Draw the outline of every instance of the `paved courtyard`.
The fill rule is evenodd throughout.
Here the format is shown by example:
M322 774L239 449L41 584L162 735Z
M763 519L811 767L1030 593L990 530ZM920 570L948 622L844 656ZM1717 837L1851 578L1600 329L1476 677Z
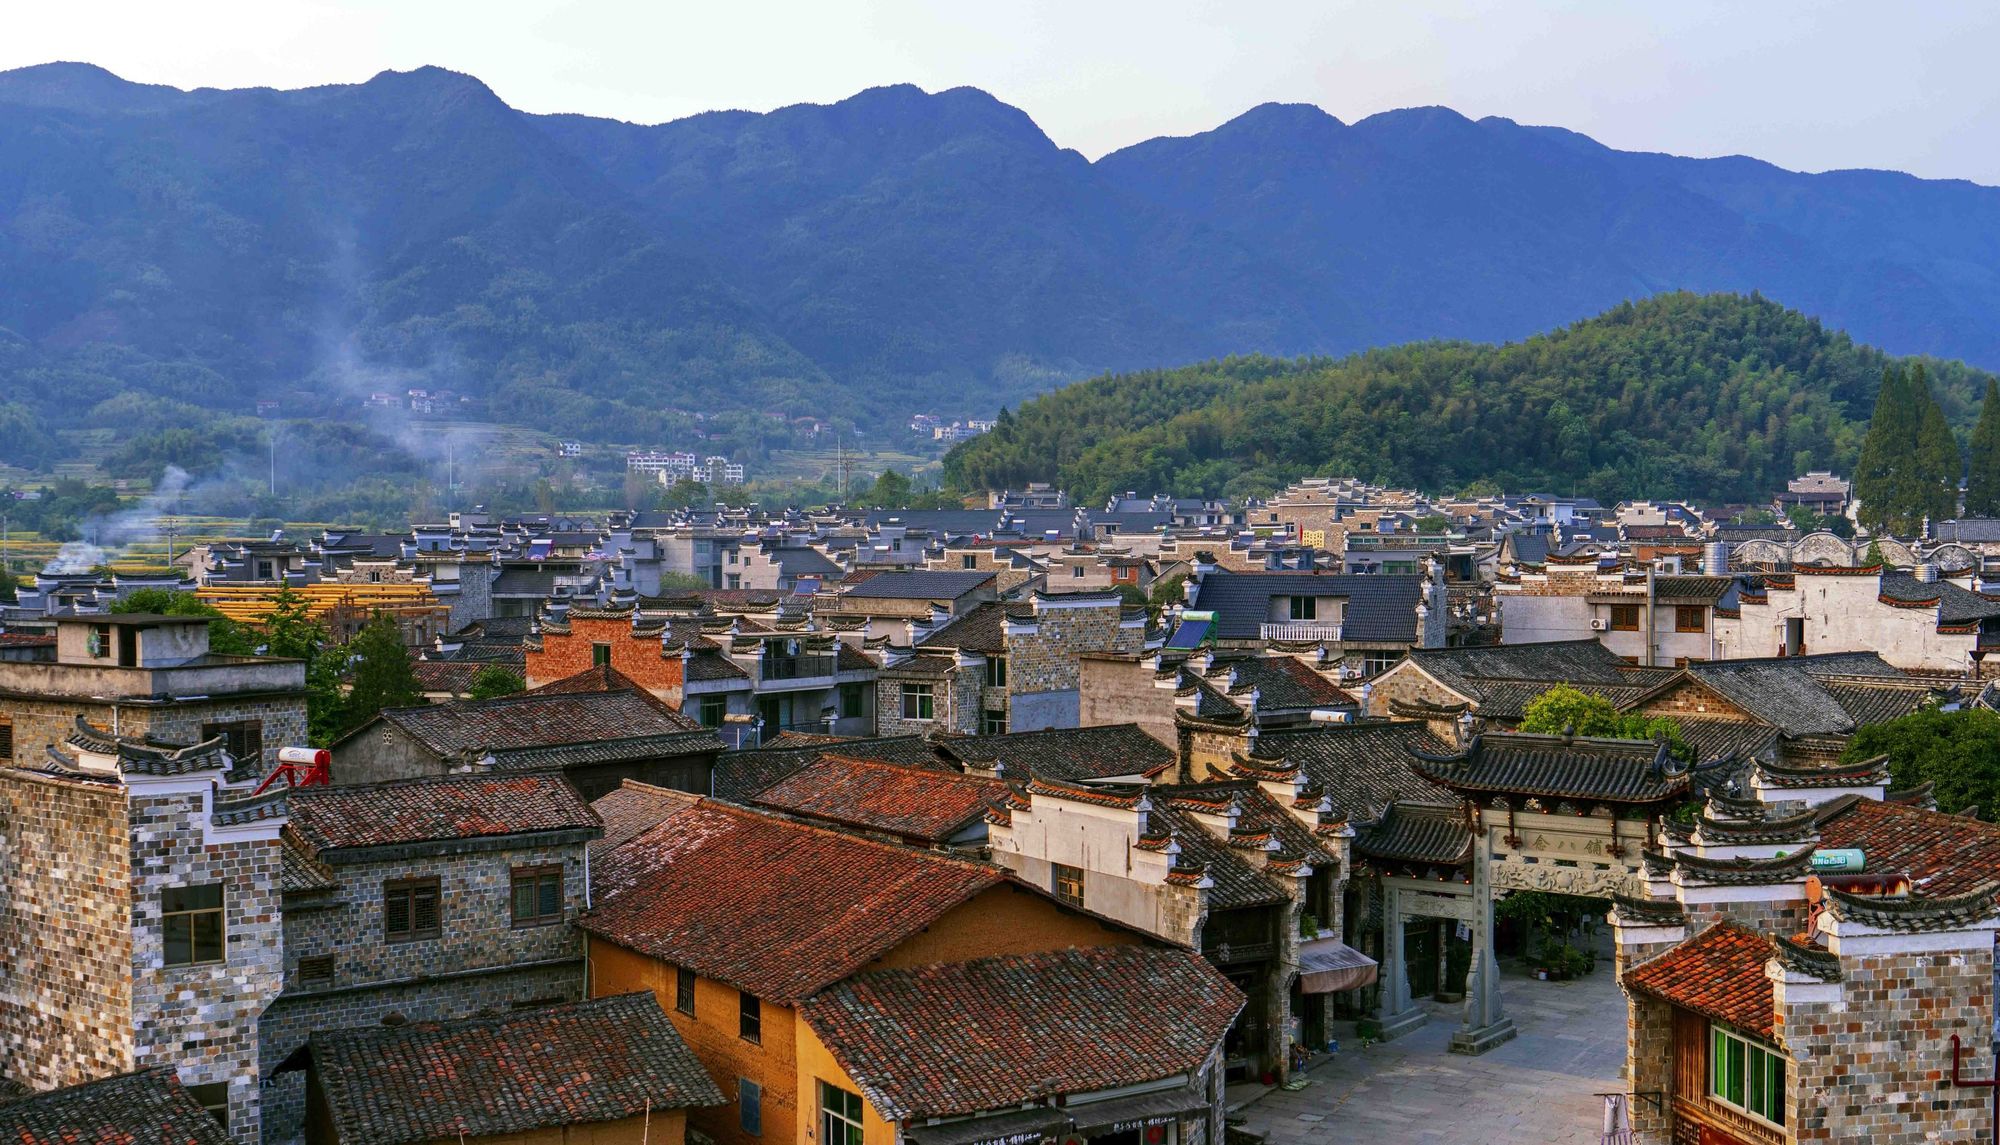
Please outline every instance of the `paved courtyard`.
M1450 1054L1445 1046L1459 1019L1459 1007L1431 1004L1432 1021L1410 1036L1362 1050L1347 1023L1338 1026L1342 1052L1307 1072L1311 1084L1300 1091L1231 1091L1230 1102L1251 1099L1242 1109L1246 1129L1266 1136L1272 1145L1405 1145L1599 1145L1603 1105L1594 1094L1623 1088L1619 1076L1624 1062L1625 1002L1606 961L1582 981L1541 983L1510 969L1503 971L1503 1004L1521 1032L1515 1040L1478 1058Z

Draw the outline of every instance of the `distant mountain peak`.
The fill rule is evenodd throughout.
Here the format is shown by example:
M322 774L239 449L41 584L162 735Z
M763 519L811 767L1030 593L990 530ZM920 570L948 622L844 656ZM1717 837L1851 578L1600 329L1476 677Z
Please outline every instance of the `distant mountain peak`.
M167 85L136 83L95 64L75 61L55 61L0 72L0 103L102 113L153 110L180 101L189 93Z

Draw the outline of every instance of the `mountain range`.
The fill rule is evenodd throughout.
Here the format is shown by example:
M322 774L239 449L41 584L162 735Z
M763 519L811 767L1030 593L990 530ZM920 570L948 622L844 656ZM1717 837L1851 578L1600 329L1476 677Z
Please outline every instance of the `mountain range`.
M283 398L287 414L328 415L376 390L426 385L479 398L487 417L608 441L660 438L688 411L773 411L889 422L918 411L981 415L1088 375L1243 354L1329 355L1422 338L1510 341L1664 290L1760 292L1885 349L2000 365L2000 189L1870 170L1801 175L1749 158L1695 159L1612 150L1576 133L1429 107L1388 112L1349 125L1311 106L1264 104L1202 135L1150 140L1091 161L1052 142L1025 113L975 89L874 88L835 104L707 113L655 126L513 110L475 78L433 68L299 91L179 89L131 83L89 64L52 64L0 73L0 461L49 451L49 430L198 424L203 413L250 414L258 400Z

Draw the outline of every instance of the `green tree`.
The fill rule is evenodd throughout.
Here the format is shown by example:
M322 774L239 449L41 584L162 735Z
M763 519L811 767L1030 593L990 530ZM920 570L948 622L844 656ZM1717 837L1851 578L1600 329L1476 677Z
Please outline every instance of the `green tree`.
M1786 510L1787 523L1802 533L1814 531L1818 526L1820 517L1802 503L1795 503Z
M1633 713L1622 713L1606 698L1585 693L1569 685L1556 685L1528 702L1520 728L1524 732L1543 734L1572 734L1583 737L1666 741L1675 757L1691 760L1693 752L1676 721L1662 717L1648 717Z
M1969 462L1964 511L1968 517L2000 517L2000 384L1989 379L1982 404L1980 415L1972 434L1968 450Z
M306 689L309 744L316 747L327 747L349 729L346 676L349 660L345 647L325 650L307 662Z
M879 508L898 508L904 506L910 496L911 484L909 479L892 468L884 470L877 478L868 496L871 503Z
M469 698L476 700L492 699L519 693L525 689L525 682L520 675L499 664L490 664L480 668L472 677L468 691Z
M245 626L226 616L218 609L200 600L193 594L161 588L139 589L114 602L109 611L118 614L156 614L180 617L206 617L209 621L209 647L212 652L228 655L256 655L256 642Z
M414 671L411 658L392 615L380 611L347 646L350 685L343 707L342 717L346 728L358 727L384 708L420 705L425 701Z
M1443 534L1448 532L1450 528L1450 520L1442 514L1433 514L1418 519L1415 524L1416 531L1420 534L1431 535Z
M1184 602L1185 596L1184 588L1186 579L1185 574L1176 574L1169 577L1158 580L1153 584L1149 599L1149 611L1156 620L1170 606Z
M1931 391L1923 364L1919 363L1911 369L1909 386L1919 411L1916 465L1913 477L1914 486L1908 508L1915 521L1912 526L1913 533L1924 517L1935 523L1957 516L1958 493L1964 466L1963 456L1942 408Z
M1886 558L1882 550L1878 539L1871 539L1868 547L1861 562L1863 567L1873 567L1880 568L1886 564Z
M712 504L713 499L710 489L705 484L683 477L662 491L658 499L658 507L672 509L702 507Z
M1862 522L1872 531L1886 530L1908 534L1911 468L1916 455L1921 411L1916 405L1903 370L1893 366L1885 368L1874 411L1856 465L1854 487Z
M311 661L320 651L326 640L326 632L322 626L310 618L307 600L288 584L280 588L263 620L265 651L267 655Z
M1939 810L1954 814L1973 807L1984 818L1992 819L2000 809L2000 715L1985 709L1940 710L1930 707L1881 724L1864 725L1851 738L1841 757L1843 762L1857 762L1888 755L1892 789L1911 789L1932 782Z

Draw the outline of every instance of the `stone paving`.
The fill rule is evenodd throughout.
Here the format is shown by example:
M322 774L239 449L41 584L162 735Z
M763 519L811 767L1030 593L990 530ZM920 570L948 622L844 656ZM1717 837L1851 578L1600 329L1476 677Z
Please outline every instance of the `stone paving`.
M1245 1097L1244 1128L1265 1136L1272 1145L1405 1145L1599 1145L1603 1104L1593 1094L1622 1089L1626 1003L1605 962L1578 982L1540 983L1510 968L1503 970L1502 1004L1521 1032L1516 1039L1478 1058L1450 1054L1445 1046L1459 1019L1459 1007L1431 1003L1432 1018L1422 1029L1395 1041L1361 1049L1350 1024L1336 1024L1343 1051L1306 1072L1311 1084L1300 1091L1231 1092L1231 1103Z

